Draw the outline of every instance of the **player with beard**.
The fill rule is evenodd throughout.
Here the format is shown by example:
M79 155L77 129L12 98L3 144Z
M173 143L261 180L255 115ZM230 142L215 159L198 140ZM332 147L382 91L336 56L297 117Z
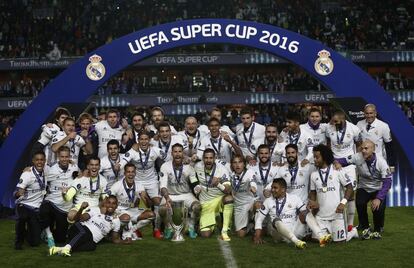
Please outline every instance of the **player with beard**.
M125 244L129 244L131 240L121 240L119 235L120 225L119 219L114 217L114 213L118 205L118 199L112 195L107 197L99 207L90 208L84 213L78 215L77 221L68 231L68 243L63 247L51 247L48 254L52 255L71 256L71 252L87 251L91 251L95 250L98 243L106 236L111 233L112 242L118 244L122 243ZM82 211L88 207L88 202L83 202L81 206Z
M87 203L89 207L97 207L101 201L107 196L107 182L104 176L99 175L100 163L100 159L92 157L89 161L87 165L87 176L86 174L83 176L74 180L73 181L69 189L63 187L62 192L64 200L68 202L73 200L75 206L69 210L68 215L68 222L72 223L75 221L78 214L82 213L81 208L81 204L85 202Z
M188 148L184 151L185 155L192 159L196 157L197 151L200 146L201 141L205 134L199 130L198 129L198 124L197 120L194 116L190 116L185 119L185 129L182 131L178 132L178 135L182 137L183 140L187 142L187 146Z
M302 132L300 128L300 115L296 113L288 113L286 117L286 128L279 134L284 143L289 144L293 144L297 145L298 149L298 158L301 165L305 165L312 160L312 156L313 138L306 132Z
M112 185L123 177L123 168L126 163L125 161L121 161L123 158L124 154L120 154L120 146L118 140L111 140L107 143L107 147L108 155L101 159L100 174L104 176L108 183L107 188L108 186L108 190Z
M61 146L66 146L70 148L71 156L71 161L77 166L79 154L80 154L82 149L87 154L91 154L93 150L91 142L88 139L87 143L81 136L77 134L75 127L75 123L74 119L70 118L66 118L63 123L63 131L58 132L55 136L52 141L52 150L55 154Z
M262 125L254 122L255 117L253 112L249 109L243 109L240 113L241 121L243 122L236 126L236 142L240 147L243 153L243 155L249 163L255 160L255 152L256 148L254 147L254 143L259 139L261 143L265 137L265 127Z
M98 157L101 159L107 155L107 149L106 145L110 140L115 139L121 143L123 134L124 134L125 130L128 126L128 124L125 119L122 119L122 127L120 124L121 121L119 116L119 112L115 110L111 109L112 110L107 111L106 120L96 123L95 128L99 138L99 144Z
M235 134L234 133L229 127L229 126L223 124L222 121L222 114L220 109L216 107L212 109L210 113L209 118L210 119L214 118L218 120L220 125L220 133L224 133L223 132L227 133L230 137L234 139L235 138ZM210 132L209 131L208 125L200 125L200 127L198 129L206 135Z
M146 121L144 115L140 113L134 113L131 118L132 122L132 128L128 129L126 133L128 139L126 143L125 144L125 151L127 151L131 149L133 144L138 143L139 136L141 132L145 131L146 125Z
M194 169L189 165L184 163L184 147L180 144L177 143L172 146L172 160L164 163L161 167L159 175L160 177L160 187L162 198L160 206L160 214L163 219L166 228L164 232L164 239L171 239L173 234L171 223L173 214L172 207L172 202L183 201L185 207L189 213L188 222L184 224L188 225L189 236L196 239L197 235L195 228L195 224L200 216L201 207L200 202L196 199L191 190L191 177L194 176Z
M301 132L305 132L309 134L309 135L312 139L312 143L313 145L324 144L326 145L326 129L328 125L328 124L324 123L321 123L322 117L321 111L317 108L313 107L309 110L308 115L308 122L300 125L300 128Z
M229 174L227 168L219 163L216 162L215 155L215 150L208 148L203 153L203 160L197 163L194 167L195 172L191 179L191 183L195 185L194 191L198 196L202 207L200 219L200 232L202 237L210 237L212 234L216 225L216 214L222 212L223 212L223 225L220 238L224 241L229 241L231 240L228 234L229 229L233 213L233 198L231 195L231 184L229 180Z
M257 155L257 149L261 144L265 144L269 146L270 150L271 158L272 163L281 163L282 161L282 156L283 156L286 144L283 142L279 142L278 139L279 137L277 127L275 124L271 123L267 125L266 124L265 133L265 138L262 140L256 140L253 144L255 155ZM254 166L256 163L255 164L256 158L255 161L251 161L251 162Z
M158 133L158 131L160 123L165 121L165 114L162 108L160 107L155 107L151 109L151 120L153 124L147 126L147 131L150 131L152 137ZM174 135L178 134L177 133L176 129L171 125L169 125L171 130L171 134Z

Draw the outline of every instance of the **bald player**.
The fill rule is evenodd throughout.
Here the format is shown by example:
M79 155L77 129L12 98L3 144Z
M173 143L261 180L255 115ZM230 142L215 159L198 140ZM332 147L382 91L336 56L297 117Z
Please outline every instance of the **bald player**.
M182 137L184 141L187 141L187 145L188 149L184 150L185 155L186 155L191 158L192 157L197 154L197 151L200 145L202 139L205 135L205 133L199 130L198 129L198 123L197 119L193 116L190 116L185 119L185 129L177 133Z
M355 164L357 168L358 178L359 179L356 197L356 202L360 229L362 229L362 239L381 239L381 235L380 233L384 217L386 202L386 195L391 186L392 180L390 169L385 159L379 154L375 153L375 143L369 140L365 140L361 146L361 152L338 160L341 165L346 166L351 164ZM367 211L367 205L371 200L371 208L373 215L374 228L372 232L369 226Z

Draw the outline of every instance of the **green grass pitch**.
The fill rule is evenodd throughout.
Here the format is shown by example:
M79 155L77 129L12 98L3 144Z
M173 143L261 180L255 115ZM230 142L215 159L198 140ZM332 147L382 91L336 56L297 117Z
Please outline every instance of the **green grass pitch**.
M266 244L257 246L252 243L251 237L240 239L232 235L232 241L229 243L238 267L355 267L414 267L414 207L408 208L387 208L385 232L381 241L368 241L354 240L345 244L330 244L325 248L321 248L315 243L308 243L308 248L301 251L288 244L282 243L275 244L268 239ZM178 267L225 267L226 264L221 252L217 236L209 239L198 238L194 240L187 239L184 243L175 243L168 241L157 241L150 236L151 231L148 226L144 231L144 240L135 242L131 245L114 245L108 242L101 243L95 252L74 253L71 257L47 256L47 248L46 243L36 248L31 248L25 244L22 251L13 250L14 230L14 221L8 220L0 220L0 267L53 267L57 268L64 267Z

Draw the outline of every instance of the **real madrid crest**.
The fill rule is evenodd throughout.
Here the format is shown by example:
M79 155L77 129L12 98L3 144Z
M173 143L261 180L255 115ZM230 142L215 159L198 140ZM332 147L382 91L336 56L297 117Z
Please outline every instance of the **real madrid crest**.
M315 62L314 67L317 73L323 76L330 75L328 74L332 73L334 66L333 62L330 57L330 53L326 50L322 50L318 52L318 57Z
M103 78L105 74L105 66L101 63L102 59L103 58L96 54L95 54L90 57L89 58L90 63L87 65L86 70L86 74L90 80L97 81Z

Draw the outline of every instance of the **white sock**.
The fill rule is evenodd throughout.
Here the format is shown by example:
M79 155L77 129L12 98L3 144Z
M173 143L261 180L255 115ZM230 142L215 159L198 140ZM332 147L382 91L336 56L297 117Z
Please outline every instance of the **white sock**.
M151 223L152 219L146 219L142 220L139 220L134 226L133 224L132 230L135 231L142 228L150 223Z
M291 241L296 244L299 240L285 225L285 224L280 221L276 221L275 224L277 231L283 236Z
M71 245L70 244L66 244L63 248L65 248L71 250Z
M349 225L353 225L354 219L356 208L355 200L351 200L353 201L348 201L347 206L347 224Z
M52 238L53 240L53 235L50 229L50 227L48 227L44 229L47 236L47 238Z
M316 219L312 213L310 211L306 216L305 221L306 219L306 223L308 226L312 231L317 238L320 239L322 235L322 232L319 225L318 224Z

